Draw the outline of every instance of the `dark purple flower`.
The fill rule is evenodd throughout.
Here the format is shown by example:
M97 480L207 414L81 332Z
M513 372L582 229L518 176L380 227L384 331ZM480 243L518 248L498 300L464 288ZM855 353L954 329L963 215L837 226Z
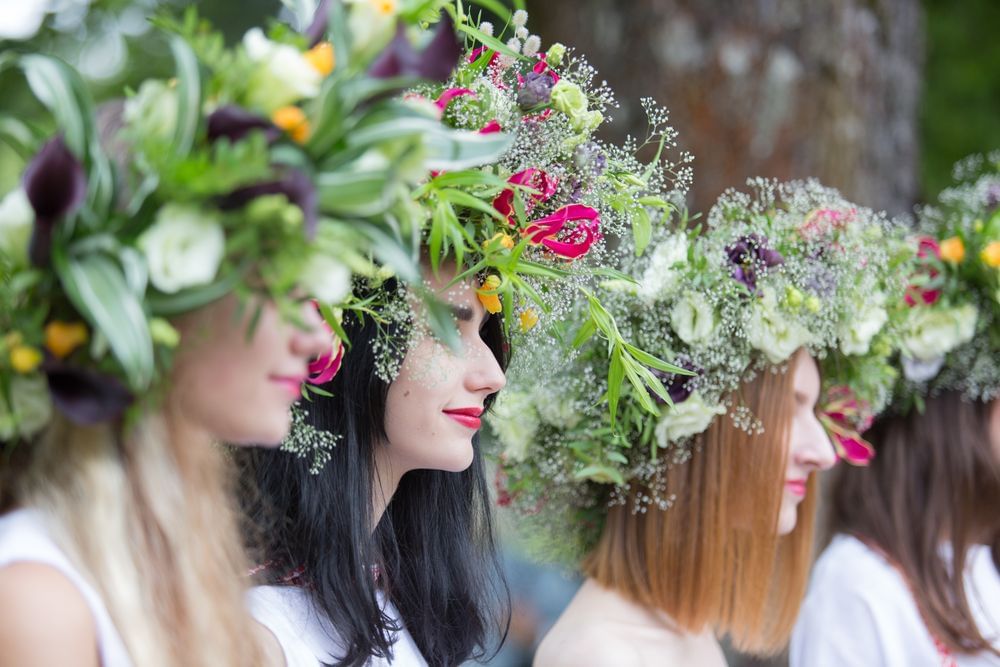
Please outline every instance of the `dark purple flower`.
M546 72L540 73L532 71L525 75L517 94L518 105L525 110L544 104L548 104L551 98L551 93L555 83L552 77Z
M76 211L85 200L87 184L83 166L64 143L60 134L46 143L28 165L23 175L23 187L36 216L35 223L29 248L29 257L34 265L43 266L49 263L53 228L60 220Z
M674 404L684 403L697 388L697 382L704 370L686 359L679 359L672 362L686 370L692 371L696 375L686 375L666 373L657 369L650 369L653 375L661 381ZM666 404L656 393L650 392L651 396L657 404L662 405Z
M46 362L43 368L47 377L48 383L54 406L74 423L86 425L100 423L120 417L133 401L133 396L121 381L113 376L56 362Z
M589 172L596 178L600 176L605 170L607 163L607 158L605 154L601 149L600 145L594 142L587 142L578 146L574 151L574 161L579 170L583 172Z
M758 234L749 234L741 237L734 243L725 248L729 263L733 265L731 276L746 287L753 294L758 294L757 283L758 273L775 266L781 265L784 261L782 255L777 251L769 247L767 238Z
M996 207L1000 202L1000 185L994 183L989 186L986 195L986 206L991 209Z
M234 143L241 140L252 131L257 130L263 131L268 142L274 141L281 136L281 131L267 119L234 105L228 105L217 108L207 119L207 137L210 143L224 137Z
M431 41L420 53L415 50L407 37L404 23L399 22L395 37L370 67L369 74L377 78L416 77L432 81L445 82L457 64L461 54L461 45L457 39L451 18L445 12Z
M318 218L318 200L315 187L308 175L298 169L288 168L280 179L256 184L240 188L219 199L217 204L221 210L233 210L241 208L257 197L276 194L285 195L289 202L299 206L304 215L306 237L312 239L315 234Z
M330 0L321 0L316 9L313 20L304 33L309 43L310 47L314 46L323 40L328 26L330 7Z

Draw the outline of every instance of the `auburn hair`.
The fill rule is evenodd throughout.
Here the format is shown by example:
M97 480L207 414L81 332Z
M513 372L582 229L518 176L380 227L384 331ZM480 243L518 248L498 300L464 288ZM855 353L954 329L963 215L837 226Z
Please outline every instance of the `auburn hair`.
M783 371L770 367L749 380L730 396L733 405L746 405L763 424L764 432L751 434L727 417L716 418L707 430L695 438L690 460L669 465L662 473L672 505L663 511L653 506L635 512L635 496L649 493L645 488L634 489L628 503L610 508L598 546L583 560L584 575L646 607L663 611L672 619L678 632L698 633L710 628L720 635L727 634L738 649L761 655L775 654L786 646L806 588L811 557L817 489L814 475L809 478L807 496L798 509L798 521L792 534L778 536L778 525L794 401L793 368Z
M989 544L994 565L1000 570L1000 464L992 450L989 431L990 403L966 401L959 392L948 392L926 399L924 412L914 411L881 417L867 434L878 455L867 467L841 469L834 478L829 522L832 531L853 534L882 550L905 575L928 631L955 653L989 652L1000 655L977 626L969 604L963 577L970 545ZM950 560L942 557L941 543L951 543Z

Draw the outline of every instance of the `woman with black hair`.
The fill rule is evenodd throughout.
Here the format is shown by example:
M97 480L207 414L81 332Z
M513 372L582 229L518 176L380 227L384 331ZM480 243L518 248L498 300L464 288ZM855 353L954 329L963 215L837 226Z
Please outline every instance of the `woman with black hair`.
M322 438L325 432L337 438L328 460L317 475L311 459L261 449L239 453L250 491L245 503L259 539L264 584L250 592L253 615L279 639L288 665L456 665L468 659L486 656L489 640L502 636L509 615L507 591L495 549L490 503L478 441L479 418L505 383L505 345L499 318L486 312L470 282L448 285L456 269L443 269L426 282L452 308L462 345L454 352L428 335L412 335L395 379L388 383L379 376L379 351L387 341L372 318L345 318L344 327L352 346L345 353L340 372L322 388L331 394L304 405L300 436Z

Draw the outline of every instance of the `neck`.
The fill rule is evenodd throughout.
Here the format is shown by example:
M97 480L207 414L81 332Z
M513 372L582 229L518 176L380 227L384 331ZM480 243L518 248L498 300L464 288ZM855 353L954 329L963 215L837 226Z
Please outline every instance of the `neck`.
M394 466L387 452L387 447L381 443L376 447L374 456L375 476L372 492L372 532L375 528L384 514L385 510L397 489L401 478L406 471Z

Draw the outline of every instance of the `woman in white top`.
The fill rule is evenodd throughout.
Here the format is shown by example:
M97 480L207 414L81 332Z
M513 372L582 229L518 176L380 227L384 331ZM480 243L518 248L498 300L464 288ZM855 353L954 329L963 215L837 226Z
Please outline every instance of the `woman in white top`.
M268 450L246 450L238 453L251 487L247 497L266 585L251 590L250 605L255 617L279 639L288 667L314 667L321 664L394 666L455 665L484 653L489 642L502 635L506 594L493 542L490 502L478 441L479 417L505 383L505 350L500 318L485 311L473 284L465 280L449 286L456 270L453 264L426 278L428 286L452 308L461 340L461 352L453 352L425 333L407 343L408 335L391 329L388 337L378 335L380 324L372 318L346 314L343 326L351 342L336 376L321 388L332 394L301 403L304 424L294 429L289 446L310 448L333 434L328 460ZM378 363L387 343L407 349L394 380L387 382ZM422 317L422 306L414 305L414 317Z

